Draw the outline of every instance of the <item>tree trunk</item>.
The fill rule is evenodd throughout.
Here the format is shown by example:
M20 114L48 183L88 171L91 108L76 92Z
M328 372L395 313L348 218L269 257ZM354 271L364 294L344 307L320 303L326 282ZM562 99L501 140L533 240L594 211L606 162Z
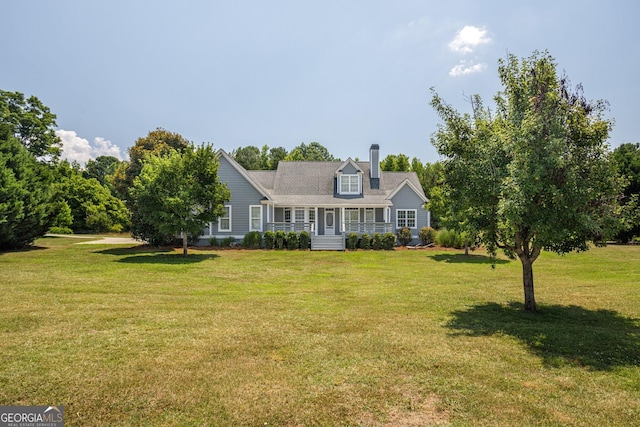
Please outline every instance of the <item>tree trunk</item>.
M536 235L531 236L526 228L516 233L515 238L515 251L521 261L523 269L524 306L524 310L530 312L537 312L537 306L535 301L533 272L532 265L539 255L541 249L532 242L535 240Z
M188 254L188 244L187 239L188 241L187 233L185 232L182 233L183 249L183 256L185 256L185 258Z
M467 240L465 240L465 253L464 251L465 256L468 256L469 254L469 241Z
M521 263L522 261L523 273L524 303L524 310L530 312L537 312L537 306L535 301L534 288L533 271L532 267L533 261L526 256L524 257L520 257Z

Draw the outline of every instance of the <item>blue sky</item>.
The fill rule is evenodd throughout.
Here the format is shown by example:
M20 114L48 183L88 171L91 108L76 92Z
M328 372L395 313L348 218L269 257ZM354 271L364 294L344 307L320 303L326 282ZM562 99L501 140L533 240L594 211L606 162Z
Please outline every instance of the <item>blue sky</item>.
M382 155L403 153L430 163L439 159L429 140L439 121L429 104L431 87L460 111L470 110L464 96L478 93L488 105L500 87L496 62L510 53L523 57L547 48L574 84L582 83L588 99L607 99L611 105L608 117L616 120L609 145L640 141L640 121L637 117L640 58L637 27L640 7L638 0L600 1L410 1L406 0L384 1L144 1L138 0L66 1L7 0L0 2L0 51L3 59L0 68L0 89L38 96L56 115L66 157L82 162L102 154L126 158L126 148L158 126L179 134L196 143L208 142L227 151L246 145L293 148L303 142L318 141L337 157L367 159L369 145L379 143Z

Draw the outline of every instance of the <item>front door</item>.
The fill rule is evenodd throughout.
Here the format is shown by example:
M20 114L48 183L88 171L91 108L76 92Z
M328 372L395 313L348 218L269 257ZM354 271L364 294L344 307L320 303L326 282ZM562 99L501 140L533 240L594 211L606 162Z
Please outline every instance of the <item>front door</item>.
M325 209L324 214L324 234L327 235L335 235L335 212L333 208L329 209Z

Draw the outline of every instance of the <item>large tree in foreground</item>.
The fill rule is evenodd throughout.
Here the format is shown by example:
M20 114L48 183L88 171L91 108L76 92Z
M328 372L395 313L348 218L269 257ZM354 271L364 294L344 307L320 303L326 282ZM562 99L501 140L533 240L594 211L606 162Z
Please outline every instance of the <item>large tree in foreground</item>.
M444 159L449 202L454 210L465 217L469 227L479 232L483 242L494 257L500 247L508 256L520 258L523 270L524 306L525 311L537 311L534 290L533 265L543 248L560 254L588 249L589 242L601 243L614 232L618 224L620 186L609 158L607 140L612 123L603 116L607 104L601 101L592 102L585 99L580 85L573 91L566 77L557 76L555 60L547 53L535 52L531 57L520 60L512 55L499 62L499 74L504 90L496 96L496 111L484 108L478 95L472 98L473 113L461 115L434 92L431 103L443 121L432 137L432 142Z
M216 221L224 212L224 202L230 201L230 192L224 183L220 182L217 175L218 159L211 146L201 146L196 149L192 147L182 153L175 151L167 156L151 156L145 163L139 176L135 178L132 192L143 219L156 227L163 233L173 235L182 234L183 254L187 256L187 240L189 235L200 235L203 228L210 222Z

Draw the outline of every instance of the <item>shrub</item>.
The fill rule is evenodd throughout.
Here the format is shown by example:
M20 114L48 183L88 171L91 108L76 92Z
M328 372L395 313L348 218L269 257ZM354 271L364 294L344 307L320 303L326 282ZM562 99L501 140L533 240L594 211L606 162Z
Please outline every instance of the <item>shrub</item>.
M371 245L371 238L367 233L363 233L360 238L359 247L362 249L370 249Z
M354 250L357 249L359 237L357 233L353 232L347 235L346 240L346 248L350 250Z
M106 212L102 211L98 211L90 213L86 216L85 221L86 226L92 231L97 232L105 232L109 230L113 225L109 217Z
M73 234L73 229L72 231L69 227L53 226L55 227L51 227L48 231L48 233L57 234Z
M216 237L212 237L209 242L210 246L218 246L219 244L218 239Z
M445 247L460 249L464 247L464 239L462 235L454 230L448 230L444 228L437 233L436 241L440 246Z
M299 233L298 239L299 237L299 245L300 249L307 250L310 246L310 237L309 233L305 230L304 230Z
M264 239L264 245L266 249L273 249L275 244L275 234L273 231L269 230L265 232L263 237Z
M424 245L428 245L435 242L436 236L436 232L433 228L424 226L420 229L419 234L419 238L422 244Z
M383 241L382 236L380 233L376 232L373 234L372 245L373 249L378 250L382 249L383 245Z
M393 233L389 232L388 232L383 235L382 240L382 246L384 250L391 250L394 248L396 241L396 237Z
M222 239L220 243L220 246L223 247L231 247L233 244L235 240L234 237L227 237L223 239Z
M407 227L402 227L404 228L399 229L397 233L398 235L398 240L401 246L405 246L411 242L412 238L412 234L411 229Z
M283 230L279 230L275 232L275 247L278 249L283 249L285 244L286 238L286 234Z
M260 248L262 241L262 236L260 232L256 231L252 231L245 234L243 241L243 247L248 248Z
M289 231L286 235L286 241L287 249L292 250L293 250L298 248L299 239L298 241L298 234L294 231Z
M124 229L124 227L120 224L114 224L110 229L109 231L115 233L121 233Z

